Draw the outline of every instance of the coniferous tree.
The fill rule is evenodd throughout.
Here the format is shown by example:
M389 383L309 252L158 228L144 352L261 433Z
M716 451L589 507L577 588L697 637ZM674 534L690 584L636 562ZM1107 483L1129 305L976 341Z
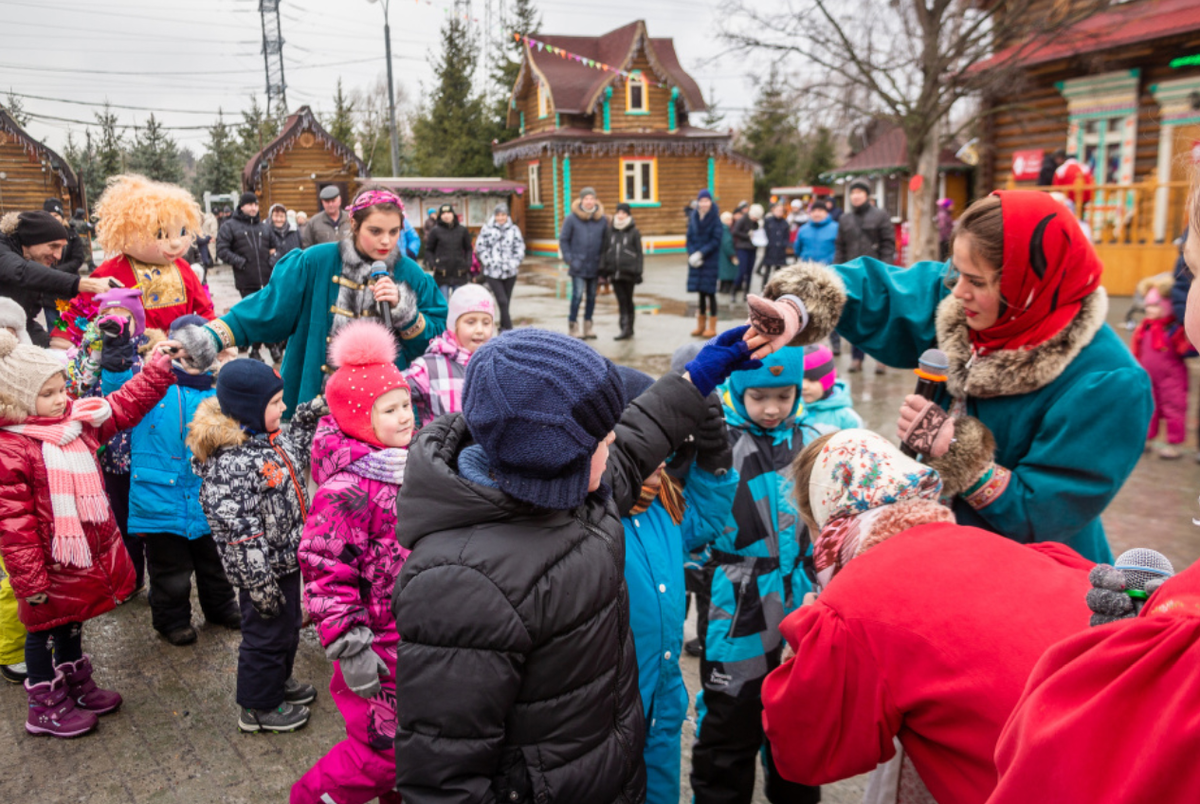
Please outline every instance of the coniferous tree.
M125 144L124 137L119 130L119 120L106 101L103 111L94 114L100 130L96 147L96 166L100 185L102 188L110 177L123 173L125 169Z
M762 165L764 173L755 179L755 198L766 202L771 187L792 185L799 179L801 155L803 141L798 126L798 115L776 67L772 66L767 80L760 88L752 111L741 131L741 151Z
M491 136L495 131L492 116L481 94L474 90L473 81L478 55L478 46L463 19L454 14L447 18L442 30L442 52L435 66L436 84L432 93L425 99L420 112L413 123L413 161L419 174L429 176L490 176L498 174L491 156Z
M701 127L710 130L716 131L721 129L724 123L726 116L725 112L721 109L715 99L715 92L712 86L710 85L708 96L708 105L701 122Z
M135 130L133 147L129 150L128 161L130 169L151 179L174 184L182 179L183 173L178 146L151 112L145 127Z
M224 122L223 115L219 113L217 120L213 126L209 128L209 140L206 146L206 152L197 162L193 194L201 199L204 192L219 193L237 193L240 188L240 176L243 164L239 145L231 127Z
M280 131L280 120L267 115L266 111L259 105L256 94L251 94L250 99L250 108L242 111L242 119L236 128L238 154L241 160L239 169L272 140Z
M353 149L354 145L354 115L356 104L344 93L341 78L339 77L335 94L333 98L334 112L326 118L325 125L331 136Z
M98 199L104 188L103 178L99 174L95 148L92 142L91 134L85 130L83 143L77 142L69 130L63 156L76 172L79 180L84 188L89 208Z
M837 167L837 149L831 129L820 125L804 137L804 144L798 178L801 183L813 185L822 183L821 175Z
M18 125L24 128L28 125L31 119L30 115L25 111L23 103L13 92L10 88L3 106L8 113Z
M542 24L541 15L532 0L516 0L509 17L504 22L501 33L500 49L502 56L493 68L492 79L497 88L497 98L493 113L496 126L495 138L500 142L506 142L519 136L518 128L507 128L506 122L512 91L522 65L525 47L524 43L515 39L512 34L535 35L539 33Z

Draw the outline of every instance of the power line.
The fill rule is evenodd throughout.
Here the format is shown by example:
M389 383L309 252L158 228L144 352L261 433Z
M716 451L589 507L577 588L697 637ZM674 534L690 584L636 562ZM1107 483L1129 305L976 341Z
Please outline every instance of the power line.
M13 0L0 0L0 5L33 8L43 12L48 11L56 11L71 14L98 14L110 18L114 17L132 19L151 22L159 22L178 23L186 25L200 25L228 29L228 23L222 22L208 22L191 19L158 17L148 16L144 14L128 14L110 11L107 5L100 8L49 6L44 3L37 3L17 2ZM237 9L229 13L240 13Z
M200 76L197 70L182 71L156 71L150 76L145 70L137 71L90 70L82 71L78 68L34 67L6 64L0 64L0 69L20 70L38 72L103 75L137 76L146 77L171 76ZM383 56L319 64L301 64L291 69L316 69L343 66L384 60ZM243 75L249 70L205 70L203 75ZM393 57L399 59L425 61L414 57Z
M57 98L14 92L10 90L8 93L20 98L62 103L75 105L99 107L139 111L164 112L215 116L219 112L182 109L175 109L125 105L112 103L90 102Z
M102 125L95 121L86 121L41 114L25 110L24 114L33 119L56 121L80 125L87 127L97 127ZM211 125L201 126L164 126L160 127L165 130L185 130L198 131L211 129ZM115 128L126 129L135 129L145 127L137 124L125 124L119 123L114 125Z

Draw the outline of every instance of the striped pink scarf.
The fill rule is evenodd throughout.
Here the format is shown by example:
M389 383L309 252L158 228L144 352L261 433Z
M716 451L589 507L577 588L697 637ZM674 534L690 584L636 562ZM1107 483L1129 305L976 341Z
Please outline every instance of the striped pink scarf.
M54 518L52 556L56 561L82 568L91 567L92 560L82 522L103 522L110 516L110 508L95 457L84 440L80 439L84 425L99 427L113 414L109 403L101 398L85 398L74 402L71 412L60 422L53 424L23 424L6 426L2 429L42 442L42 452L47 472Z

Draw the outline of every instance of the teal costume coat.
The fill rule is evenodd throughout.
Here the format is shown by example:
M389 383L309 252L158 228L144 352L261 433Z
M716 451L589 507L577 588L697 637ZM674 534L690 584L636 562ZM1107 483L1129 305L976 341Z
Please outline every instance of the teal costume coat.
M1101 288L1085 298L1079 313L1065 329L1041 345L1027 350L1002 350L974 358L960 301L951 296L943 281L947 265L923 261L907 269L892 267L871 258L832 267L844 281L848 299L836 329L842 336L888 366L915 368L923 350L940 347L950 359L949 381L936 400L943 408L976 417L992 431L997 445L995 462L1012 473L1006 489L978 511L958 497L953 501L958 524L985 528L1023 543L1053 541L1065 543L1092 561L1107 562L1114 560L1099 517L1139 461L1153 407L1149 377L1106 322L1107 297Z
M226 314L208 326L225 324L237 344L289 342L280 371L285 383L284 400L289 411L319 395L323 390L329 333L334 315L331 308L337 303L342 264L338 243L332 242L290 252L277 263L267 286L238 303ZM429 342L445 330L447 303L438 291L435 282L411 259L400 256L391 270L395 281L407 283L418 297L418 320L392 323L400 333L412 329L424 317L425 327L410 338L399 337L400 348L396 364L403 371L413 359L423 355Z

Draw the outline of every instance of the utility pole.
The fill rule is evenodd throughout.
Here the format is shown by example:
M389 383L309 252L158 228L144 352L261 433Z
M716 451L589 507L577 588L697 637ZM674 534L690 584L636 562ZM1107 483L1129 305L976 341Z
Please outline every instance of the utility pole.
M286 98L286 86L282 53L283 40L279 10L280 0L259 0L259 7L262 29L262 50L264 58L266 85L266 113L269 118L273 111L277 117L285 117L288 113Z
M389 13L389 0L368 0L368 2L381 2L385 20L385 52L387 64L387 74L389 114L390 145L392 169L392 176L398 176L400 171L399 140L397 126L394 94L393 69L391 51Z

